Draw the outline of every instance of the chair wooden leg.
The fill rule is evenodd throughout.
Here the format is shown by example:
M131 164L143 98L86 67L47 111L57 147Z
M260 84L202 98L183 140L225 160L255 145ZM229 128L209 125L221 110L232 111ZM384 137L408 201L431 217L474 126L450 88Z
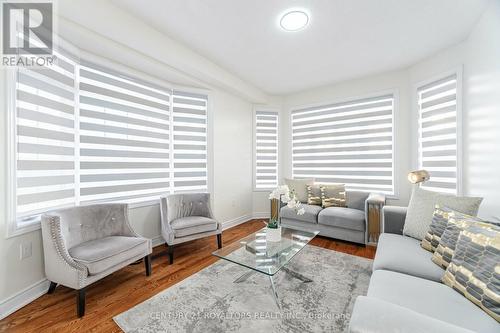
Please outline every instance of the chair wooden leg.
M78 317L83 317L85 313L85 301L86 291L85 286L84 288L77 290L77 313Z
M55 290L57 286L57 283L51 281L50 284L49 288L47 293L50 294L52 294Z
M222 247L222 234L217 234L217 239L218 249L221 249Z
M172 264L173 264L173 259L174 249L174 245L168 245L168 249L169 263Z
M151 254L146 256L145 255L144 259L146 275L149 276L151 275L151 270L152 272L151 265Z

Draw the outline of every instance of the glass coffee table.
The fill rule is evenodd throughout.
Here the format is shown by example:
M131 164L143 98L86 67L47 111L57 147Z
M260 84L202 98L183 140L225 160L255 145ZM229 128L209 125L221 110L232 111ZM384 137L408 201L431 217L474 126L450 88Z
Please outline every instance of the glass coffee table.
M273 277L281 270L305 283L312 282L312 280L298 272L292 270L286 266L296 254L300 252L320 231L315 231L311 232L282 227L281 234L281 240L274 242L267 241L266 236L267 228L262 229L213 253L216 256L249 269L250 270L237 278L233 283L240 283L246 280L253 274L260 273L268 276L271 284L272 292L278 308L281 308Z

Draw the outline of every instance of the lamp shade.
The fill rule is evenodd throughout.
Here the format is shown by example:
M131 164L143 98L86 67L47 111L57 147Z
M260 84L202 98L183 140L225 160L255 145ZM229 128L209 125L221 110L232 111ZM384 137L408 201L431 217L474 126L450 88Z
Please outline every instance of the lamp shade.
M430 179L430 174L425 170L415 170L417 171L413 171L408 174L408 179L411 183L415 184L419 183L424 182Z

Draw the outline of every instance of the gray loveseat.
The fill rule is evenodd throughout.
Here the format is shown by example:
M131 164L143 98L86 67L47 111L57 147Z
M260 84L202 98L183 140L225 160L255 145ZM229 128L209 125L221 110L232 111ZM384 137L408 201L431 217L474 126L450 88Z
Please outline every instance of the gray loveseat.
M305 214L301 215L297 215L293 209L286 207L281 208L280 213L282 225L304 230L318 230L320 235L329 237L363 244L367 244L368 240L367 224L368 218L369 205L376 207L382 207L385 203L385 196L381 194L371 194L366 192L356 191L346 191L346 203L347 207L335 207L323 208L317 205L310 205L303 203L301 207L305 209Z
M383 233L379 240L373 267L373 271L367 295L358 297L355 304L351 318L349 332L355 333L362 332L437 332L441 333L452 332L500 332L500 326L496 321L477 306L454 290L440 282L445 271L431 261L432 253L421 248L419 240L401 235L405 220L406 208L385 206L382 215Z

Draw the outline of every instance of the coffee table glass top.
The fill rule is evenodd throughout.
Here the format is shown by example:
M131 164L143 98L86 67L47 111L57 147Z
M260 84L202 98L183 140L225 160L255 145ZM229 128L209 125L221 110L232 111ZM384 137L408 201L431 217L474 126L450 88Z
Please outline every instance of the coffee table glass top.
M213 253L215 256L232 262L271 276L275 274L284 266L314 238L320 231L315 231L311 232L282 227L281 232L281 241L271 242L266 240L266 234L269 229L264 228L238 241L228 245Z

